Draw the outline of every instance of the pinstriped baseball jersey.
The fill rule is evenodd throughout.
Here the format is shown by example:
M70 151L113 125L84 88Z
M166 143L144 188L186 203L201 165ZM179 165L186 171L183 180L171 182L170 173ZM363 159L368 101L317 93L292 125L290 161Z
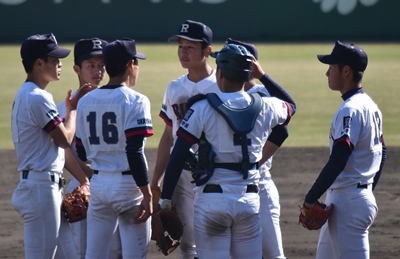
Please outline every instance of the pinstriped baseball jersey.
M76 145L83 145L86 152L87 159L91 161L91 168L95 170L110 172L120 172L129 170L129 166L125 151L127 137L137 135L153 136L153 132L150 109L150 101L146 96L131 89L125 86L103 86L102 88L96 89L81 98L78 104L77 113L77 118ZM121 157L121 160L116 159Z
M53 99L52 95L32 82L26 81L19 90L15 98L12 111L12 136L19 164L18 171L29 170L41 172L46 171L61 172L64 166L64 151L55 144L49 133L62 122L62 118L60 117Z
M338 141L350 141L350 147L354 148L348 160L344 169L336 179L331 188L343 187L357 183L365 184L373 182L373 178L379 169L382 157L382 147L381 136L383 135L382 124L382 114L378 107L368 95L362 91L360 91L343 102L332 120L330 131L330 150Z
M177 79L172 81L168 86L165 92L162 107L159 116L164 120L166 124L172 127L172 129L174 140L176 140L176 133L182 120L186 113L187 109L187 102L189 98L193 96L198 94L215 93L221 93L216 83L215 70L213 70L211 74L206 78L196 83L189 80L188 78L188 74L186 74L181 77Z
M206 138L212 146L212 150L217 154L214 160L217 163L238 163L242 161L242 151L240 141L222 116L210 106L207 100L202 100L197 102L190 108L182 122L177 134L192 143L196 143L204 131ZM248 149L251 164L260 160L262 156L262 149L268 137L271 128L277 125L283 124L288 118L288 109L285 102L273 97L263 97L263 105L262 110L258 116L253 130L247 134L249 144ZM243 176L239 173L226 169L216 168L213 175L207 183L218 184L222 183L241 184L251 184L257 182L259 178L259 174L257 169L249 171L249 175L247 180L243 180ZM231 108L240 109L246 108L251 102L250 96L244 92L236 92L232 93L220 93L218 95L223 102Z

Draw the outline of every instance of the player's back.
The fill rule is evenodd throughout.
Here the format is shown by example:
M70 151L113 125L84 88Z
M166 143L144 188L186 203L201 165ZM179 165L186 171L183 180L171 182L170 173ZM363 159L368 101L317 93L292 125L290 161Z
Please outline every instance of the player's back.
M196 116L194 120L190 120L188 124L182 123L183 127L188 129L190 133L196 136L201 135L200 131L204 131L206 139L210 142L213 150L216 154L214 161L217 163L240 163L243 158L241 143L239 134L234 132L229 126L226 120L204 100L198 102L193 105L192 111L187 113ZM283 124L287 118L287 110L283 108L283 101L273 98L269 98L263 97L261 113L257 114L255 123L251 132L246 135L249 144L247 146L250 163L258 162L262 156L262 149L272 128L279 124ZM250 105L251 101L250 97L247 93L241 92L235 92L233 93L223 93L218 95L223 103L233 109L245 109ZM236 183L243 177L239 173L226 169L220 168L216 168L214 174L210 180L211 183L220 184L229 182ZM248 180L249 184L259 177L258 171L255 167L254 170L250 170ZM238 116L232 116L236 119L241 118Z
M89 93L80 100L77 111L77 138L79 138L85 148L87 159L92 162L91 168L96 170L113 172L118 171L128 171L129 167L126 156L126 136L138 134L142 134L146 135L146 132L152 131L150 109L150 103L147 97L125 86L104 86Z

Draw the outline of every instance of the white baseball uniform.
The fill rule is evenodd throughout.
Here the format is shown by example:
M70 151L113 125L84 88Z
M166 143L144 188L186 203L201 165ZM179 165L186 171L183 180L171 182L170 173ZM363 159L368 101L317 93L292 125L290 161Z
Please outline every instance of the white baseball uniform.
M352 150L345 167L327 191L326 204L334 204L333 212L321 230L317 250L317 258L321 259L340 258L369 258L369 249L368 230L377 215L378 208L372 190L373 179L380 166L382 155L382 114L377 106L370 97L359 88L346 93L343 97L344 101L332 120L330 132L330 148L342 141L348 142Z
M196 83L189 80L188 74L186 74L177 79L172 81L168 86L165 92L163 100L162 108L160 112L160 117L164 120L167 125L172 127L173 139L174 137L174 144L177 138L176 133L182 120L186 113L187 109L187 102L190 97L201 93L203 94L213 92L218 93L220 91L216 83L215 74L215 70L213 70L210 76ZM193 179L190 171L184 170L183 171L172 198L172 203L180 213L179 216L185 227L182 238L182 242L180 246L181 258L188 258L192 259L196 253L196 249L193 226L193 211L194 195L193 190L194 184L190 183ZM196 146L192 149L196 150ZM171 149L172 152L173 145Z
M249 171L247 179L243 179L243 175L239 172L217 167L208 182L204 185L195 187L194 220L195 235L197 247L197 252L200 258L262 258L262 234L259 214L260 200L258 193L259 172L257 166L252 166ZM223 117L209 105L208 100L201 100L192 105L181 124L177 134L181 138L186 142L193 144L198 142L203 132L216 155L214 159L215 163L240 163L242 159L242 152L241 145L236 143L237 137ZM262 149L272 128L277 125L285 123L290 116L286 103L276 98L264 97L262 103L262 111L258 114L254 128L247 136L249 144L248 153L251 163L255 163L262 158ZM240 109L248 107L251 102L250 96L246 92L219 93L218 95L223 103L231 108ZM176 172L170 171L171 161L166 172L165 181L170 182ZM174 190L164 187L162 197L168 199ZM176 152L175 148L171 155L172 162ZM210 186L215 190L208 191ZM216 187L220 191L215 191Z
M260 214L262 229L262 243L263 259L283 259L285 258L283 250L281 229L280 228L280 207L278 190L271 177L270 170L272 166L272 161L273 157L270 157L264 164L260 165L259 171L260 171L259 191L260 199ZM264 85L255 85L246 92L248 93L257 92L261 92L268 96L271 96Z
M111 247L112 237L118 223L121 238L123 258L146 258L150 240L150 217L145 223L133 224L134 217L138 214L143 196L132 174L138 168L130 168L127 156L128 141L135 137L144 137L136 152L142 152L145 142L145 138L153 135L149 98L125 86L112 86L106 85L87 94L79 101L77 111L77 123L76 142L78 153L84 148L87 159L91 161L91 168L96 171L91 179L91 200L87 220L87 246L86 255L87 259L107 258ZM140 174L147 179L147 164L143 153L143 159L144 167Z
M12 136L18 160L18 170L20 174L20 182L12 195L12 202L14 207L24 220L24 236L25 258L54 258L56 251L61 258L76 258L75 251L70 232L64 230L59 235L61 220L62 185L62 172L64 165L64 151L55 144L49 133L63 122L59 115L52 95L32 82L26 81L19 90L15 98L12 111Z
M87 218L80 221L69 224L63 217L62 219L61 228L60 232L62 232L65 227L70 227L73 236L73 240L78 254L77 258L84 259L86 252L87 227ZM119 233L119 229L117 226L117 229L113 235L113 240L108 259L118 259L122 253L121 248L121 243ZM77 187L80 185L79 181L71 174L71 179L67 186L66 193L70 193ZM57 106L58 111L61 118L65 118L66 114L66 109L65 102L63 99ZM71 147L71 151L76 154L75 144ZM71 97L75 95L77 90L71 94Z

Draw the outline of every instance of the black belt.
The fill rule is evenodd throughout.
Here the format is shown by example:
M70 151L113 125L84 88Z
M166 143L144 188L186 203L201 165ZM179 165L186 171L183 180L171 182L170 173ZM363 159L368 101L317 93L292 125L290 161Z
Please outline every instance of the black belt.
M220 185L212 184L208 184L204 187L203 192L204 193L223 193L222 187ZM259 189L257 185L251 184L252 185L247 185L246 193L258 193Z
M58 183L59 187L62 187L66 185L66 179L62 176L60 174L59 178L59 182ZM22 173L22 179L28 179L28 176L30 171L28 170L23 170ZM51 181L56 183L55 181L55 177L53 173L52 175L51 173L50 178Z
M120 173L123 175L132 175L131 171L125 171ZM94 170L93 172L94 174L98 174L100 172L98 170Z
M357 185L357 188L367 189L368 188L368 184L362 184L362 186L359 182Z

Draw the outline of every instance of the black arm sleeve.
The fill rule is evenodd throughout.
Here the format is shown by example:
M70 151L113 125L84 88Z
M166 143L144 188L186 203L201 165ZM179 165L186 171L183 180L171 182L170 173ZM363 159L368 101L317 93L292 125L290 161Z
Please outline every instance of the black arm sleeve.
M296 111L296 105L294 101L287 91L271 78L266 74L264 74L259 80L261 81L272 97L275 97L284 101L290 104L291 106L292 111L292 115L294 115Z
M132 175L136 183L139 187L147 185L149 182L148 175L148 171L147 164L145 156L143 152L144 139L144 135L136 135L127 138L126 143L126 152L128 161Z
M348 159L351 154L351 150L349 146L346 141L342 141L337 143L332 149L332 153L331 154L328 162L322 170L312 187L309 191L305 198L305 202L312 204L316 202L332 184L338 176L344 169L348 160Z
M80 138L76 138L75 141L75 146L77 154L80 160L84 162L87 161L87 158L85 149L82 143Z
M171 199L176 185L182 172L186 159L189 154L189 149L191 148L192 144L187 141L182 137L178 136L177 140L172 151L168 164L165 175L163 185L161 199Z
M372 190L374 190L380 178L384 165L385 161L387 157L387 149L384 142L382 142L382 158L379 170L376 174L374 178L374 181L372 186Z
M267 140L280 147L289 135L288 132L287 126L282 126L278 125L272 129L271 133L268 138Z

